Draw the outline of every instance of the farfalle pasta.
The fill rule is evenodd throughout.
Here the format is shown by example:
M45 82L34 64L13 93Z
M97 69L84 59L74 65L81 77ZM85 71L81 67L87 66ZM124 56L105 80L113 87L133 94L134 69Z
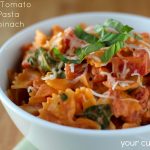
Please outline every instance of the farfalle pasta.
M22 50L23 57L18 70L12 71L8 71L10 85L8 89L8 95L12 101L24 110L35 116L48 121L62 125L73 127L89 129L119 129L130 128L145 125L150 123L150 40L150 33L140 33L134 32L132 27L125 25L118 21L113 19L108 19L102 24L89 26L82 24L72 27L64 28L58 25L53 26L49 35L37 30L35 36L35 40L30 43L23 45Z

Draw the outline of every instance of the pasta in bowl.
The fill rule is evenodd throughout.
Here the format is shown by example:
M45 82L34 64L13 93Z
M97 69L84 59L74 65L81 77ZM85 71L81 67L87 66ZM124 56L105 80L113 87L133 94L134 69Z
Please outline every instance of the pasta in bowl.
M94 129L120 129L140 126L150 123L150 93L149 83L150 79L150 33L136 33L131 26L124 24L117 20L111 18L106 20L101 24L93 25L89 26L83 23L73 27L62 28L62 27L58 25L52 26L51 33L47 35L37 29L34 40L21 48L23 56L19 72L11 71L9 72L9 76L11 85L8 91L9 98L26 111L45 120L63 125L81 128Z
M150 19L133 15L116 13L84 13L59 17L38 23L18 33L6 42L0 49L0 99L6 110L13 121L26 138L40 150L47 150L51 149L58 150L90 150L92 149L99 150L100 147L107 150L114 149L119 150L122 148L121 141L132 141L150 138L150 127L148 124L148 113L146 95L148 96L148 75L145 75L149 72L148 65L148 59L146 51L149 48L143 43L136 42L144 42L148 43L148 34L150 31ZM111 40L112 44L106 41L99 41L100 37L100 33L95 33L95 25L97 25L98 29L102 29L106 20L111 21L119 21L124 27L123 31L115 31L113 26L107 29L108 33L118 36L117 41ZM72 35L80 42L73 45L79 45L72 51L66 52L61 38L64 34L69 34L71 30L78 31ZM63 33L56 36L58 31ZM111 51L107 57L107 50ZM37 29L42 30L39 31L34 34ZM141 150L140 146L135 148ZM70 49L66 44L66 49ZM56 26L53 28L54 25L59 25L60 27ZM145 93L142 99L142 93ZM108 36L107 40L111 39ZM146 35L143 31L147 32ZM59 40L56 39L60 36ZM141 48L146 50L140 50ZM81 38L86 37L86 39Z

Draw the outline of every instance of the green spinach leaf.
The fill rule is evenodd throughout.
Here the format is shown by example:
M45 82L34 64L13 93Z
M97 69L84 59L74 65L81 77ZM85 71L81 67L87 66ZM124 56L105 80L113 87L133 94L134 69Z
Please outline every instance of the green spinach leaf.
M88 118L99 123L100 124L102 129L106 129L109 125L111 116L112 116L112 114L111 110L110 105L106 104L102 104L100 105L95 105L88 108L84 111L83 116Z

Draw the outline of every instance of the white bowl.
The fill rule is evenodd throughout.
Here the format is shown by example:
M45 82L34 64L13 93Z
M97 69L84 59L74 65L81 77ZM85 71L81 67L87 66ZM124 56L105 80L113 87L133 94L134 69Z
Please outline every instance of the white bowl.
M150 32L150 19L148 18L134 15L109 12L105 13L94 12L96 13L85 13L70 15L59 17L41 22L34 25L25 29L14 36L10 39L1 47L0 52L0 98L3 104L9 115L13 121L26 138L32 143L40 150L93 150L91 149L98 150L120 150L123 146L124 150L129 148L139 150L148 148L148 146L144 146L144 141L150 140L150 125L145 126L136 128L120 130L90 130L74 128L63 126L57 124L51 123L33 116L26 112L21 109L12 102L7 96L6 91L8 83L7 71L14 66L19 58L20 54L20 47L24 44L33 41L34 35L36 29L40 29L46 33L48 33L52 25L56 24L60 25L64 27L70 26L74 26L79 23L84 22L88 24L93 24L102 23L105 19L109 18L113 18L121 21L134 27L136 31L145 31ZM140 141L131 146L135 141ZM122 141L128 141L122 145ZM11 135L13 139L13 135Z

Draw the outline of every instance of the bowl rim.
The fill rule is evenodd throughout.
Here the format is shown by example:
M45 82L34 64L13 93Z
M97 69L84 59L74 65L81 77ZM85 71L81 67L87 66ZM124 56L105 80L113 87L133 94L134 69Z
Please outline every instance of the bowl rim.
M87 135L94 136L109 136L113 135L117 136L124 135L140 134L140 133L147 132L149 128L150 130L150 125L148 125L132 128L126 129L108 130L101 130L83 129L66 126L61 125L51 122L49 122L43 119L41 119L30 114L25 111L19 107L8 98L5 92L2 89L0 85L0 99L2 102L2 104L4 104L10 109L16 113L22 118L39 125L43 127L44 127L59 131L59 132L63 132L73 134ZM49 22L60 19L78 16L95 15L115 16L116 15L121 16L125 18L132 18L149 20L150 22L150 18L144 16L126 13L114 12L85 12L83 13L77 13L66 15L58 16L38 22L34 24L29 26L30 27L25 28L14 35L4 43L0 49L0 54L1 56L1 52L6 48L8 44L13 42L14 39L18 36L19 36L26 31L34 28L35 30L36 28L36 26L40 26L40 24L45 24L43 23Z

